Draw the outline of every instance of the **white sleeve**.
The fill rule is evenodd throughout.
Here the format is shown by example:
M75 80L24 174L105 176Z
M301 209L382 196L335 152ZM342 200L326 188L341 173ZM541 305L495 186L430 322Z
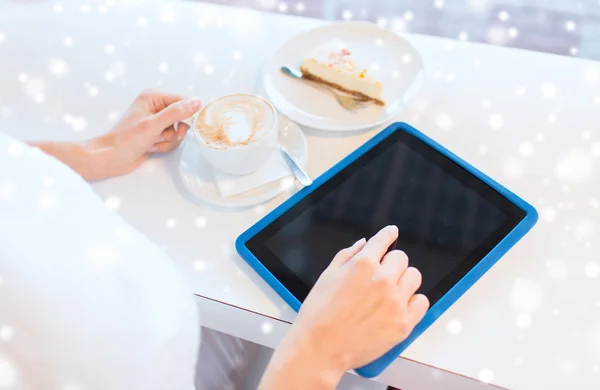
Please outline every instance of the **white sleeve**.
M194 369L200 332L197 306L185 280L171 260L144 236L133 229L116 214L106 210L102 201L85 181L61 162L0 133L0 372L5 369L3 379L20 378L22 389L96 390L169 389L193 390Z

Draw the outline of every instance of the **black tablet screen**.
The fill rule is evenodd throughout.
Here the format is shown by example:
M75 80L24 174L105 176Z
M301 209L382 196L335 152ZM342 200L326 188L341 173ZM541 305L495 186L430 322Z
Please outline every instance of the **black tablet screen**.
M396 248L404 250L408 254L411 266L418 268L424 277L421 291L434 303L442 296L525 217L525 212L473 175L417 138L403 131L397 131L340 172L269 225L247 243L248 247L301 302L340 248L351 246L357 239L370 237L386 225L395 224L400 232Z

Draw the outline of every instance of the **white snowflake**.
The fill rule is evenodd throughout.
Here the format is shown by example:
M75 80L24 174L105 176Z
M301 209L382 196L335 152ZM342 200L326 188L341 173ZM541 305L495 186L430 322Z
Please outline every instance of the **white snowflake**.
M71 123L72 129L76 132L81 132L85 130L87 126L87 121L82 117L73 117Z
M287 178L283 178L280 182L280 188L285 191L291 189L294 185L295 181L294 178L290 177L285 177Z
M493 381L494 377L494 373L491 369L485 368L480 371L478 376L480 381L486 383L490 383Z
M585 140L589 140L591 139L593 135L591 131L587 130L584 130L582 134L582 138Z
M548 206L549 207L544 207L541 212L541 217L545 220L550 222L555 220L557 215L557 214L556 210L552 207Z
M446 327L448 332L452 335L455 335L461 332L462 328L462 324L460 320L453 319L448 323Z
M515 95L521 97L525 95L526 91L525 87L521 86L520 86L515 89Z
M574 56L578 54L579 49L576 47L572 47L569 49L569 53Z
M503 159L502 168L504 175L509 178L518 178L522 176L524 172L523 162L519 159L514 157L508 157Z
M195 270L199 272L204 271L207 267L207 265L205 261L201 259L197 259L196 261L195 259L193 266Z
M461 31L458 35L458 39L462 41L467 41L469 36L467 35L469 34L463 31Z
M523 363L523 359L518 357L514 359L514 364L517 366L521 366Z
M518 315L516 319L516 323L518 327L523 329L528 328L531 324L532 321L530 315L525 313L523 313Z
M585 268L585 273L587 277L592 278L597 278L600 274L600 266L599 264L594 262L595 263L588 263Z
M90 8L89 5L85 4L83 4L79 7L79 11L84 14L86 14L90 12Z
M146 26L147 24L147 18L142 16L138 18L137 22L137 26L142 27Z
M412 55L407 53L402 55L402 62L405 64L410 64L412 61Z
M196 227L200 228L204 228L205 227L207 223L207 219L206 218L202 216L198 216L195 220L194 222Z
M392 78L396 79L400 77L400 72L397 70L393 70L391 76L392 74Z
M264 322L261 326L261 330L263 334L268 334L272 333L273 329L273 326L271 322Z
M542 84L541 89L541 94L543 98L549 99L555 97L557 93L557 88L554 84L547 82L546 82Z
M116 196L108 196L105 201L105 208L110 211L117 211L121 208L122 202L121 198L120 198Z
M575 30L577 26L576 22L572 20L569 20L565 22L565 29L570 32L574 31Z
M26 83L25 88L26 94L36 102L41 103L45 101L46 83L42 79L36 78L32 78L30 77Z
M545 137L543 133L538 133L537 135L536 133L535 140L538 142L543 142L545 139Z
M384 28L386 27L388 23L388 19L384 17L378 17L376 21L376 24L381 27Z
M39 194L36 199L36 203L39 209L43 211L50 211L54 209L56 205L56 199L55 195L51 192L46 191Z
M543 298L543 292L540 286L536 283L530 280L524 279L516 279L511 292L510 299L512 306L517 310L521 312L530 312L537 309L542 306Z
M166 222L166 227L170 229L171 229L175 228L176 224L176 220L173 218L168 218Z
M405 20L409 22L414 20L415 16L413 11L409 10L408 10L404 12L403 16Z
M510 15L507 11L503 10L498 13L498 19L503 22L509 21Z
M277 7L278 11L282 12L286 12L288 8L287 4L284 2L280 2Z
M497 113L493 113L489 118L488 122L490 127L494 129L498 129L502 128L504 124L504 121L503 116Z
M575 226L575 234L578 241L584 241L588 239L591 239L594 233L595 229L594 225L592 221L588 219L578 220ZM569 208L571 209L573 208L573 204L569 202Z
M62 4L60 3L55 3L53 6L53 11L56 13L60 13L62 12L64 8Z
M94 87L90 87L88 90L88 95L89 93L90 97L96 97L98 94L98 88Z
M348 20L352 19L353 15L352 11L347 9L342 12L342 19L347 20Z
M12 141L8 146L8 152L11 156L16 157L17 157L21 156L24 150L24 147L22 143L14 141Z
M159 72L164 73L168 72L169 68L169 65L165 62L163 62L159 64L158 67Z
M6 356L0 354L0 388L7 389L11 388L16 385L16 381L17 375L15 367L11 360Z
M297 12L301 13L305 10L305 6L304 3L299 2L298 4L297 2L296 8Z
M455 81L455 75L452 73L447 73L445 77L445 81L449 83L451 83Z
M68 47L72 46L74 42L73 38L69 36L67 36L62 39L62 44Z
M436 120L435 121L438 127L442 130L446 131L451 129L453 125L453 121L451 117L447 114L445 113L441 113L436 116Z
M24 83L28 81L29 77L27 73L21 72L18 76L18 80L22 83Z
M508 30L508 35L509 37L514 39L515 38L518 36L518 29L515 27L510 27Z
M435 0L434 3L435 8L440 9L444 7L444 0Z
M5 40L5 34L2 32L0 32L0 44L2 44Z
M569 152L560 159L556 165L555 174L560 180L572 182L582 182L591 178L593 171L593 161L591 156L585 152L577 150L574 150Z
M105 73L105 77L106 81L112 81L116 78L115 77L114 73L113 73L109 71Z
M381 38L376 38L375 41L375 45L378 46L383 46L384 42L385 41Z
M519 145L518 151L519 149L519 154L523 157L528 157L532 156L534 151L534 147L531 143L527 142L524 142Z
M207 64L206 66L205 64L204 70L205 74L210 75L214 74L215 70L215 67L213 65L209 64Z
M600 142L595 142L591 144L590 149L591 153L595 156L600 157Z
M0 327L0 340L5 341L3 342L8 342L12 340L14 336L14 330L11 326L7 325L4 325Z
M111 44L108 44L104 46L104 51L106 55L111 55L113 54L115 50L115 46Z
M236 61L238 61L242 59L242 54L241 52L236 50L237 51L233 51L232 56L232 58Z

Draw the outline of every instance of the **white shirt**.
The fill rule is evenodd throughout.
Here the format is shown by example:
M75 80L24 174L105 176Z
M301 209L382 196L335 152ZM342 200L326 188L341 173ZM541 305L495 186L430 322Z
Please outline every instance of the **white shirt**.
M171 260L144 236L131 227L116 214L106 210L102 201L85 181L68 167L52 157L0 133L0 388L35 390L192 390L200 330L197 306L186 282Z

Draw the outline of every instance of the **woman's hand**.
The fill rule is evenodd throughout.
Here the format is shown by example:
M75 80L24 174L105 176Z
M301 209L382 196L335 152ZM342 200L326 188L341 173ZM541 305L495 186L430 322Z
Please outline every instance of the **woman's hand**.
M131 172L141 165L153 152L167 152L173 150L179 145L188 129L187 125L181 124L176 132L174 123L187 119L200 109L201 105L200 101L196 99L186 99L180 96L147 91L139 95L119 122L110 132L94 139L79 143L37 143L36 146L67 164L87 180L94 180L123 175Z
M398 230L394 225L385 228L367 242L363 239L352 246L339 252L321 276L305 301L294 324L286 337L275 353L261 383L261 389L333 389L346 371L368 364L408 337L413 328L424 316L430 304L424 295L414 295L421 284L421 274L414 268L408 267L408 258L403 252L396 250L385 254L398 235Z

